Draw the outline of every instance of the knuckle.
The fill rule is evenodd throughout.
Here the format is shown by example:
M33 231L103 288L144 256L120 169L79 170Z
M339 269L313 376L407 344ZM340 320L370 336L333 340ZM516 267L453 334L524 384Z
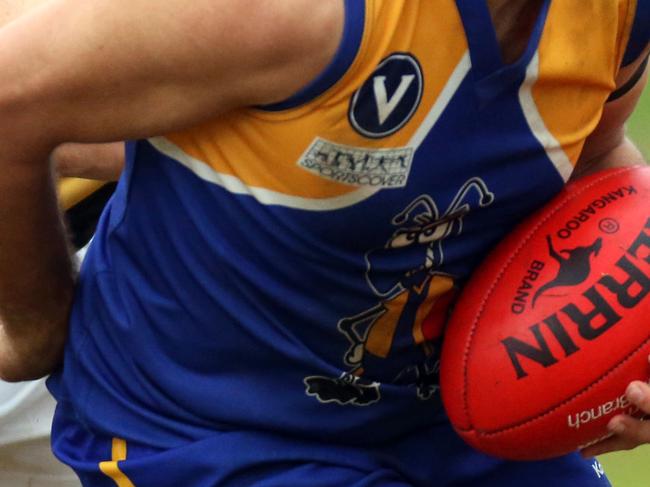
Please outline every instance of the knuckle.
M650 414L650 388L646 385L644 386L642 390L643 390L643 395L640 399L638 403L638 405L643 412L647 414Z

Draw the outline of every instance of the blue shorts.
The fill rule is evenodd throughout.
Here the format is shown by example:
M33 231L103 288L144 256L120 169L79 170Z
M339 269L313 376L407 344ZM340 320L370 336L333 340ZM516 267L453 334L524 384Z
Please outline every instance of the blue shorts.
M444 486L491 487L522 485L529 487L604 487L610 485L596 460L584 460L578 454L542 462L507 462L485 456L470 449L444 423L422 433L409 435L388 445L346 446L280 436L275 434L247 431L222 432L207 438L164 451L90 432L58 408L53 433L53 450L60 460L75 469L85 487L213 487L217 486L296 487L440 487Z

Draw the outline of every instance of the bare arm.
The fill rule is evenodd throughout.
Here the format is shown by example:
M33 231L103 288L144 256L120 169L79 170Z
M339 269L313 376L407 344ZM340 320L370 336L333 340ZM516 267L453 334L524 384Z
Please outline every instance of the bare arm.
M268 0L196 0L189 9L183 0L167 0L157 3L154 9L147 0L101 0L90 2L79 0L53 0L8 25L0 35L0 66L12 66L11 74L0 79L0 109L22 128L27 120L38 120L43 143L51 145L62 142L104 142L156 135L197 123L234 107L279 101L293 93L316 75L332 56L340 37L342 9L340 2L324 2Z
M117 143L107 144L90 145L82 144L64 144L56 148L51 155L51 161L55 168L57 175L61 177L76 177L106 181L117 180L124 164L123 143ZM37 7L44 5L49 0L0 0L0 28L19 18Z
M124 166L124 143L86 144L67 143L57 147L51 154L51 161L58 177L74 177L107 181L114 181L118 179Z
M645 163L643 156L630 140L625 136L625 123L634 110L647 82L648 76L647 67L644 75L627 94L618 99L606 104L600 123L594 132L587 140L574 174L574 178L610 167L639 164ZM637 61L621 70L617 81L619 86L623 85L638 69L650 50L650 46Z
M51 0L0 29L0 183L0 377L11 380L35 378L51 372L60 361L65 340L74 279L69 254L55 200L48 158L53 148L65 142L106 142L156 135L198 123L234 107L278 101L290 95L316 76L332 57L338 45L343 23L342 1L314 2L310 0L197 0L189 4L184 0L162 0L154 5L146 0Z
M37 7L47 2L49 0L0 0L0 26L3 26L16 19Z

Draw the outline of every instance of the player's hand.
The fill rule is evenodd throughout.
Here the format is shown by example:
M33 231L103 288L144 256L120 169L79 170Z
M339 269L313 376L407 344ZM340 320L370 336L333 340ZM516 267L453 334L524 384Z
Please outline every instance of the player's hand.
M613 436L581 451L583 456L590 457L613 451L625 450L629 450L646 443L650 443L650 421L645 421L625 415L618 415L611 419L608 425L608 429L613 433ZM626 396L628 400L646 415L650 415L650 385L640 381L635 381L628 385L626 392Z

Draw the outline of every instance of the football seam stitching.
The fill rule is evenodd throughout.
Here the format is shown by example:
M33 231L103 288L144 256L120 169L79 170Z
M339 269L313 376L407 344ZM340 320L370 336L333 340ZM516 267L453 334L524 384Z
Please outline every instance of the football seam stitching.
M494 436L524 427L534 422L544 418L565 406L578 399L600 383L607 379L610 375L629 361L633 356L650 343L650 336L648 336L643 343L629 354L619 363L611 368L601 377L569 398L560 403L548 410L533 418L507 427L494 430L486 431L478 429L473 430L478 436L485 437L489 437Z
M464 349L462 366L463 374L463 409L469 425L473 424L472 418L469 409L468 386L469 382L468 373L468 360L477 325L481 320L486 303L493 292L498 282L517 255L542 225L546 222L565 205L570 201L594 186L603 181L622 173L635 169L634 165L611 171L607 174L596 179L580 190L566 195L549 213L545 218L537 223L528 233L514 252L510 255L505 264L495 278L488 291L482 299L472 326ZM510 430L519 428L551 413L590 389L598 383L603 377L578 393L571 398L534 418L529 418L513 425L489 432L483 432L472 427L465 429L457 428L462 432L475 432L481 436L492 436ZM613 371L609 370L607 375Z

